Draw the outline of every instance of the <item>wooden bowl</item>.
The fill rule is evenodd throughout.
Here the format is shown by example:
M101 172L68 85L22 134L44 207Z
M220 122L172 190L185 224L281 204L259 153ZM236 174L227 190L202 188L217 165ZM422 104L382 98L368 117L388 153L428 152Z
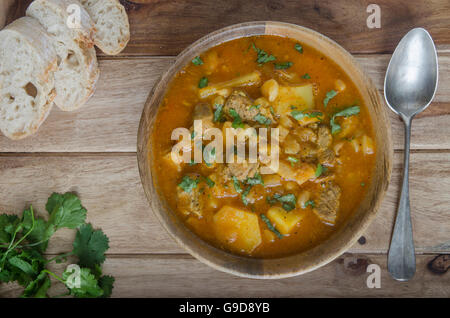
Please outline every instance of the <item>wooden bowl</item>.
M354 59L346 50L330 39L312 30L291 24L276 22L252 22L234 25L214 32L200 39L182 52L153 88L145 105L139 126L137 154L140 174L145 193L153 211L162 224L175 240L197 259L219 270L240 276L254 278L282 278L301 274L311 271L332 261L352 246L363 233L375 216L389 184L393 155L390 124L385 107L376 88L371 81L362 71ZM158 194L157 184L153 178L152 170L151 135L156 115L169 83L176 73L180 70L196 56L212 47L224 42L237 38L264 34L290 37L316 49L335 62L346 72L359 89L371 116L376 134L377 153L375 170L373 174L372 182L368 187L367 193L360 206L347 223L323 243L305 252L286 257L271 259L257 259L235 255L217 248L204 241L186 227L178 216Z

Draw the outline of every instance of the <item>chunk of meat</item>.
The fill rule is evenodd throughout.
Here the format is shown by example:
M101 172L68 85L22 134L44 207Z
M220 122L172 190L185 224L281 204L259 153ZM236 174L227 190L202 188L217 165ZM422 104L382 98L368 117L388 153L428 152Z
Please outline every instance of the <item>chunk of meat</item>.
M187 216L192 215L192 214L198 217L198 218L202 218L203 214L202 213L204 205L203 195L198 185L189 192L184 191L181 187L177 187L177 205L180 212ZM191 178L193 179L196 177L194 176Z
M245 161L241 163L233 162L235 163L229 163L224 170L225 180L230 180L234 176L237 180L242 181L246 180L248 178L253 178L258 173L259 169L259 163L249 163Z
M233 108L240 117L243 122L247 122L252 124L259 123L256 119L258 115L262 118L261 116L263 116L269 120L270 120L270 123L274 123L274 119L269 109L263 105L255 105L248 95L244 91L240 90L235 90L228 98L224 105L224 112L230 119L234 119L230 112Z
M317 136L317 141L318 147L319 149L323 149L330 148L332 143L332 137L331 132L329 128L323 125L321 125L318 127Z
M302 161L310 163L316 162L317 158L318 152L315 146L314 146L309 143L302 143L302 145L300 149L300 156Z
M332 182L328 182L325 187L320 194L317 205L314 209L315 214L324 222L330 224L334 225L339 207L340 198L341 194L341 190L339 186Z
M335 155L334 151L330 148L332 144L332 137L330 129L326 126L320 125L318 128L317 135L318 155L318 159L321 164L324 164L333 165L334 159L335 159Z

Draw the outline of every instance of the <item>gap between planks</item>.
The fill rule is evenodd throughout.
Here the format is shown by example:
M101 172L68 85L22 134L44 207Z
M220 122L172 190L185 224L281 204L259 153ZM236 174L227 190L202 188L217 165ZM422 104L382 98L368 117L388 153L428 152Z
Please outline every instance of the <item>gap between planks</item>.
M88 157L86 156L94 157L98 156L109 157L132 157L138 154L135 152L126 152L128 151L120 152L91 152L87 151L85 152L0 152L0 157ZM409 153L431 153L450 153L450 149L411 149ZM401 149L394 149L394 153L402 153L405 152Z

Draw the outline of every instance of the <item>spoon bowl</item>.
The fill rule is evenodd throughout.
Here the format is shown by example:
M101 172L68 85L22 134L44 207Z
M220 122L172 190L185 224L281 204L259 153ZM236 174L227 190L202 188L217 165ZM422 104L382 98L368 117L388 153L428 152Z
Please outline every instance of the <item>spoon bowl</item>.
M431 102L434 97L437 88L438 78L438 63L436 50L432 39L429 33L423 28L415 28L407 33L402 39L395 50L388 67L385 80L384 89L386 101L389 107L397 114L411 117L423 111Z
M400 281L407 281L415 275L415 256L410 211L409 188L409 159L411 126L412 118L429 106L434 97L438 82L438 62L436 50L432 38L424 28L415 28L406 34L402 39L395 50L388 67L385 79L384 88L386 102L391 109L401 117L405 125L404 170L402 187L395 224L388 256L388 270L393 278Z

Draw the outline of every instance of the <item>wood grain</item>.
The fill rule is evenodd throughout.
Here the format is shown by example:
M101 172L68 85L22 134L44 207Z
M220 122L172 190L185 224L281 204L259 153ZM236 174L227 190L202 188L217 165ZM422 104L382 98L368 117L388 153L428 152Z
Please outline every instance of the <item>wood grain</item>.
M381 7L381 29L369 29L366 22L369 15L366 11L367 6L374 2L370 0L356 1L339 1L327 0L323 1L307 0L302 1L260 0L195 1L187 0L121 0L128 12L131 28L131 41L121 55L176 55L194 41L211 32L229 25L244 22L269 20L293 23L314 29L331 38L353 53L381 53L392 52L401 37L412 28L419 26L424 27L431 33L438 47L448 45L450 40L448 12L450 11L450 2L440 0L419 1L399 0L395 1L380 0L375 3ZM11 11L9 21L22 16L31 0L19 0L16 9Z
M270 295L277 297L437 297L450 297L450 275L436 275L426 267L435 257L435 255L422 255L417 257L417 272L414 278L408 282L397 282L390 277L386 268L386 255L377 255L345 254L329 264L316 271L292 278L277 280L258 280L235 277L215 270L186 255L150 255L121 257L117 256L109 256L104 265L104 273L115 276L116 281L112 297L119 297L266 297ZM381 269L381 285L379 289L369 289L366 284L369 274L366 267L371 264L378 264ZM0 297L11 297L19 295L22 290L18 285L0 285ZM65 292L65 288L59 283L54 283L50 294L55 295ZM64 270L63 265L57 265L52 268L59 274Z
M168 235L151 211L144 195L140 182L135 154L114 154L43 155L22 155L0 156L0 212L18 213L26 206L32 203L36 210L45 215L44 207L46 200L53 191L60 192L73 191L79 194L83 203L88 210L88 220L96 227L101 227L109 237L111 248L108 253L117 254L162 253L186 253ZM450 217L448 210L450 199L448 192L450 185L450 164L448 151L436 153L413 153L411 157L410 188L414 235L417 253L450 253ZM366 244L356 243L350 251L361 253L385 253L388 247L398 198L402 153L397 153L390 187L377 216L364 235ZM49 252L54 253L65 252L71 249L74 232L69 230L60 230L51 242Z
M20 141L13 142L0 135L0 152L136 152L136 137L139 120L144 104L151 89L160 76L174 59L170 57L155 57L153 58L116 59L104 59L100 61L101 74L95 95L83 108L74 112L63 112L55 107L47 120L36 135ZM435 100L427 110L413 121L411 149L450 149L450 127L448 123L450 119L450 53L441 53L439 58L440 70L439 86ZM384 76L390 55L364 55L355 57L380 90L383 86ZM403 149L403 125L397 116L390 112L395 149Z

